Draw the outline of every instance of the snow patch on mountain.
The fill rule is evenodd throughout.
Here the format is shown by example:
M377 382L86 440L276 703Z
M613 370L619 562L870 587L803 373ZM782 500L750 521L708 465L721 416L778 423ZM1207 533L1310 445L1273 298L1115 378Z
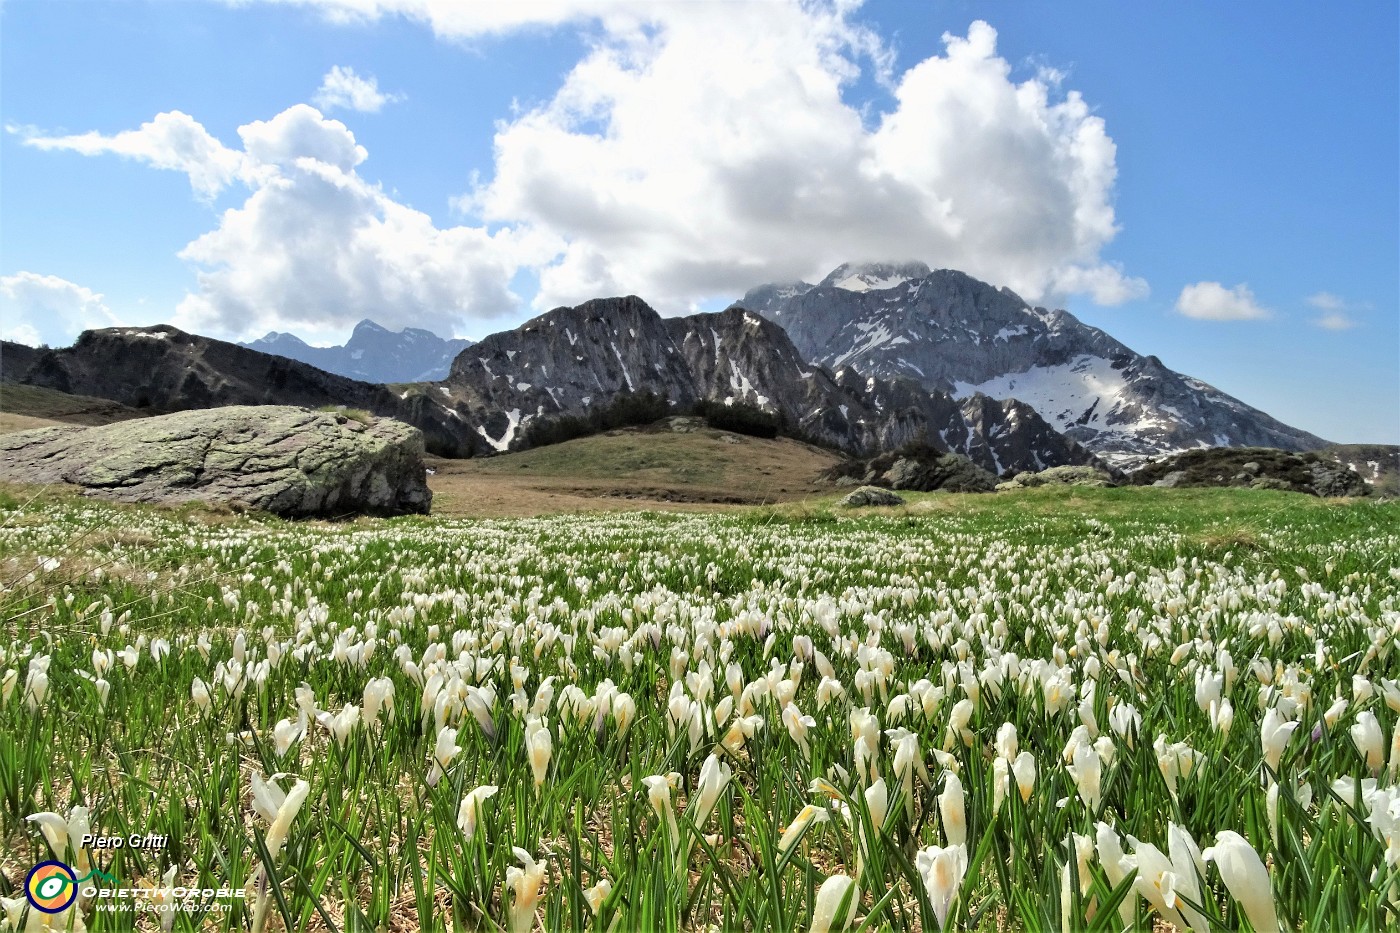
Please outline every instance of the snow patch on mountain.
M852 292L880 291L893 288L905 282L927 276L930 270L925 264L917 262L885 263L844 264L831 272L820 284Z

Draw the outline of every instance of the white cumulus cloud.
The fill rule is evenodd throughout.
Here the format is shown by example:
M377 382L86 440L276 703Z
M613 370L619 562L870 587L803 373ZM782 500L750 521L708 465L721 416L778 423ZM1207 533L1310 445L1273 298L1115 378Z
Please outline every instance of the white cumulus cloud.
M135 131L63 137L22 130L27 144L88 154L115 153L185 173L205 199L241 184L249 196L180 253L198 269L198 287L179 306L180 325L234 336L290 327L311 338L336 336L361 317L455 333L467 318L491 317L519 307L508 283L522 268L538 275L537 308L632 292L668 312L735 295L763 281L815 280L840 262L910 257L959 269L1047 304L1074 292L1111 305L1145 295L1148 286L1100 254L1119 232L1113 206L1117 151L1104 123L1060 73L1043 67L1021 80L998 52L996 30L980 20L911 67L896 73L891 47L856 19L859 2L643 3L630 0L565 0L522 4L466 4L433 0L288 0L317 8L340 22L399 16L425 23L443 38L460 39L570 23L589 30L587 50L548 100L516 111L495 126L494 163L456 202L472 221L443 229L358 174L368 154L345 124L304 103L239 129L241 148L226 146L185 113L163 113ZM325 81L354 106L354 72L334 68ZM885 102L853 99L862 74L873 75Z
M859 2L678 3L625 0L545 0L533 3L478 4L441 0L270 0L318 9L332 21L361 23L391 16L423 23L444 39L465 40L569 23L590 27L590 49L550 99L502 122L495 138L495 167L457 204L491 222L536 229L565 245L559 257L541 268L538 307L631 291L670 311L738 292L762 281L819 277L840 261L912 256L1008 285L1032 301L1082 293L1105 305L1145 296L1147 285L1099 255L1119 231L1112 205L1117 152L1103 122L1076 91L1061 92L1066 73L1044 65L1021 81L997 50L995 29L973 22L965 36L945 35L942 49L897 74L891 47L858 20ZM864 70L893 95L886 105L850 99Z
M670 311L767 281L817 278L841 261L915 256L937 267L958 268L1038 301L1081 291L1108 305L1144 295L1147 286L1099 257L1118 230L1114 217L1115 147L1100 119L1075 92L1059 98L1041 77L1014 82L1009 64L996 54L996 31L974 22L966 37L944 36L944 51L890 79L895 104L872 125L845 95L866 61L879 72L888 58L875 37L850 23L843 9L776 4L696 4L688 15L674 14L654 32L612 34L574 68L552 100L503 124L495 136L495 175L464 197L461 205L495 221L533 224L567 243L562 257L541 271L540 307L631 291Z
M1244 283L1228 288L1215 281L1204 281L1183 287L1176 304L1176 310L1183 315L1200 320L1226 321L1263 319L1271 316L1271 312L1258 304L1252 291Z
M121 323L105 303L103 295L57 276L22 271L0 278L0 337L31 345L67 346L85 329L113 326Z
M377 78L372 75L362 77L349 67L333 66L323 79L321 85L313 97L313 103L324 109L347 109L362 112L376 113L386 104L402 100L404 95L383 93L379 90Z
M334 339L366 316L388 327L420 326L448 335L457 333L466 319L496 316L517 308L521 300L509 290L509 282L524 261L542 261L558 248L536 233L507 229L491 234L479 226L436 227L428 215L399 203L356 171L369 156L346 125L308 105L298 104L269 119L239 127L242 150L227 147L184 114L161 114L138 130L107 136L84 134L72 148L86 154L139 152L148 163L211 181L200 189L212 194L237 181L250 189L246 201L221 213L216 227L191 242L178 254L196 267L198 287L177 306L175 325L198 332L237 338L259 335L271 329L292 329L309 339ZM159 148L171 136L149 130L174 123L189 127L183 137L206 140L199 148L184 146L177 155ZM53 140L30 135L29 144L43 145Z

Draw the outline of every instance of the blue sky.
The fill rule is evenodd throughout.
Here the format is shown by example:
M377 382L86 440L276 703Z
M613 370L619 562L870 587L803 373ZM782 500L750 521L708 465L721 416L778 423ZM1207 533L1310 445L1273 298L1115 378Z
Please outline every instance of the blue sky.
M6 335L64 344L84 326L163 322L239 340L275 328L338 343L361 317L474 337L513 325L544 308L606 294L634 291L666 313L723 306L760 281L819 277L843 259L908 258L964 269L1040 302L1063 306L1132 346L1296 425L1336 440L1400 443L1400 103L1394 4L867 3L851 10L780 2L638 5L630 0L461 5L422 0L296 0L236 3L7 0L0 8L0 321Z

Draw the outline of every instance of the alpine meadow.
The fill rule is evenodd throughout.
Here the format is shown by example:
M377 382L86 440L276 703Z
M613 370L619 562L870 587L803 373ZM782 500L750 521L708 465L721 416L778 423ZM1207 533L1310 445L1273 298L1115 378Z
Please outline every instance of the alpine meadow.
M860 0L0 0L0 933L1378 933L1400 929L1400 269L1400 6Z

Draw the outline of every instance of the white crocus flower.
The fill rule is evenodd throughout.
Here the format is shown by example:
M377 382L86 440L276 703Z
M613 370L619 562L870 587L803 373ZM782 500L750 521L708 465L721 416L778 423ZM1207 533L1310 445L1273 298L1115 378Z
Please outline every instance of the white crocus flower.
M858 879L862 877L864 865L870 846L878 844L880 833L888 819L889 809L889 798L887 785L883 778L879 778L865 790L863 795L870 822L861 825L857 831L856 875ZM854 823L854 817L859 816L844 805L839 805L848 822Z
M1208 711L1208 716L1213 728L1224 736L1228 736L1234 722L1234 709L1229 699L1225 698L1218 702L1212 701Z
M359 724L361 713L360 707L356 705L348 705L338 713L333 715L326 712L320 713L320 720L322 724L329 732L337 745L343 746L347 743L355 728Z
M429 786L435 786L444 775L451 763L463 749L456 744L458 730L444 726L437 734L433 755L432 766L426 779Z
M532 771L533 781L536 788L542 787L547 774L553 751L552 737L546 722L542 720L529 720L526 725L526 750L528 761Z
M687 809L687 813L697 831L702 831L718 803L723 792L732 778L732 768L715 754L710 754L701 767L695 797Z
M388 677L372 679L366 683L363 696L363 716L367 724L373 725L378 723L381 710L392 713L394 709L394 684Z
M967 830L964 791L960 780L956 774L949 772L945 774L945 788L938 798L938 806L947 842L951 846L965 845L967 837Z
M1393 712L1400 713L1400 683L1395 680L1382 678L1380 681L1380 691L1385 703Z
M600 914L602 906L614 887L612 883L608 878L602 878L594 885L584 890L584 897L594 915Z
M1134 749L1136 735L1141 726L1141 714L1130 704L1120 702L1110 709L1108 718L1111 730L1125 741L1130 749Z
M807 803L789 825L783 829L777 848L780 856L793 846L811 824L829 822L829 814L825 808Z
M962 699L957 702L951 711L944 746L945 751L951 750L956 741L961 741L966 747L971 747L974 738L968 727L975 709L974 703L967 699Z
M1072 748L1072 760L1067 769L1075 781L1078 795L1090 811L1096 812L1102 801L1101 779L1102 775L1102 760L1093 746L1086 743L1079 743Z
M894 751L893 771L903 790L906 816L912 820L915 812L916 778L920 780L927 786L932 783L918 746L918 735L903 728L887 730L886 734L890 738Z
M306 720L299 715L298 720L283 719L274 726L273 732L276 756L280 759L286 756L292 744L303 739L305 735Z
M252 775L251 787L254 810L270 825L265 837L265 844L272 859L276 861L287 839L292 823L309 794L310 786L306 781L297 779L290 792L285 792L273 781L265 779L255 771Z
M1033 792L1036 775L1036 763L1034 757L1028 750L1018 754L1011 765L1011 771L1023 802L1027 802Z
M209 713L212 703L210 692L206 683L201 678L195 677L191 686L191 698L199 713Z
M1280 792L1283 785L1279 782L1271 782L1266 795L1266 815L1270 831L1270 836L1276 846L1279 845L1279 814ZM1313 792L1311 786L1306 783L1294 788L1294 796L1300 806L1306 808L1311 805Z
M1282 756L1291 735L1299 726L1299 722L1286 720L1274 706L1265 711L1261 726L1261 745L1266 764L1274 775L1278 775Z
M841 874L837 874L827 878L818 890L810 933L832 933L837 914L844 902L848 905L844 918L840 926L835 928L834 933L848 929L854 920L860 900L860 891L852 877Z
M23 694L26 705L30 713L35 713L42 706L48 690L49 680L47 673L47 663L42 667L37 667L31 662Z
M1013 723L1007 722L998 728L995 738L995 750L997 755L1009 763L1015 759L1018 753L1018 746L1017 731Z
M1355 723L1349 730L1352 741L1365 760L1365 766L1372 776L1378 776L1384 763L1384 736L1380 725L1374 714L1368 710L1359 714Z
M1202 854L1195 841L1184 828L1174 823L1168 823L1168 851L1176 877L1176 890L1186 899L1195 904L1204 903L1200 885L1200 876L1205 873L1205 865ZM1206 917L1193 907L1178 898L1177 908L1195 933L1209 933L1209 925Z
M1181 902L1176 894L1179 878L1171 860L1154 845L1139 841L1129 835L1129 840L1134 846L1134 854L1120 858L1120 867L1125 874L1137 869L1135 888L1140 895L1147 899L1163 920L1174 925L1178 929L1185 929L1187 925L1177 909Z
M496 696L494 691L489 687L479 687L467 686L464 702L466 708L472 715L488 739L494 740L496 733L496 728L493 716Z
M1071 885L1076 879L1081 899L1088 897L1093 881L1090 866L1094 858L1094 842L1090 837L1075 833L1071 833L1068 843L1074 858L1073 864L1066 863L1062 870L1061 883L1061 913L1063 930L1071 930L1075 928L1071 912L1072 906ZM1096 910L1092 899L1087 905L1090 918Z
M28 817L28 821L36 823L56 858L62 860L73 858L72 866L84 875L92 865L86 849L81 847L81 842L90 832L90 813L87 807L78 806L70 809L67 819L56 813L50 812L39 813Z
M619 693L613 698L611 706L611 713L616 725L617 735L624 736L628 731L631 724L636 718L637 708L635 700L628 693Z
M512 846L512 851L525 868L508 867L506 873L506 883L512 894L508 918L509 933L526 933L534 927L536 906L541 897L546 867L542 861L536 861L527 850Z
M800 749L803 759L810 760L811 756L811 749L807 737L808 730L816 725L814 717L803 715L796 704L791 703L783 708L782 719L790 736Z
M1351 702L1345 698L1338 697L1328 708L1323 714L1323 719L1326 726L1329 729L1333 728L1349 706Z
M1119 837L1112 827L1103 822L1097 822L1096 827L1096 846L1100 862L1109 880L1111 887L1115 889L1122 883L1128 872L1124 867L1125 855ZM1119 907L1120 918L1124 926L1131 924L1136 908L1136 898L1131 896L1121 901Z
M1276 933L1280 928L1273 897L1270 877L1264 864L1252 846L1239 834L1228 830L1217 833L1215 845L1202 852L1203 859L1216 865L1225 884L1231 895L1240 905L1256 933Z
M476 788L465 795L459 808L457 824L464 837L465 841L469 843L474 837L481 818L481 808L485 800L498 792L499 788L493 785L484 785Z
M11 931L15 933L20 930L20 919L24 912L27 902L25 897L10 898L0 897L0 910L3 914L3 918L0 918L0 931Z
M940 930L946 928L948 915L957 899L967 867L967 854L965 845L956 844L944 847L932 846L923 849L916 854L915 865L922 879Z
M1185 742L1168 743L1164 735L1159 735L1153 743L1159 769L1166 781L1169 792L1173 799L1177 799L1177 787L1179 780L1190 776L1194 770L1196 761L1195 751Z
M653 775L642 778L647 792L649 804L656 814L667 837L669 850L674 856L679 854L679 832L673 800L671 795L674 781L680 778L673 773L666 775Z
M177 913L174 897L175 878L179 866L172 865L164 873L161 886L150 891L150 901L159 915L160 919L160 929L166 933L172 929Z

